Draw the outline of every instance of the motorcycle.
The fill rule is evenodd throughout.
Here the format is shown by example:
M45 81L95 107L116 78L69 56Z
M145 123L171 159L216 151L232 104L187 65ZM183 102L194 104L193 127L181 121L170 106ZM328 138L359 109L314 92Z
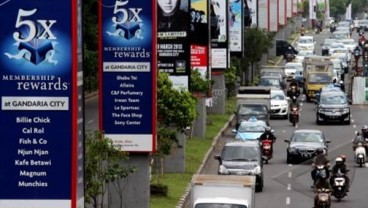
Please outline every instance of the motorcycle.
M331 206L331 190L323 188L321 189L316 190L317 198L317 203L315 207L316 208L330 208Z
M361 45L361 48L364 44L366 40L364 35L362 35L360 36L358 42L360 47Z
M299 112L297 107L292 107L290 113L289 117L289 121L294 125L292 126L296 126L296 122L297 124L299 120Z
M268 161L268 160L272 159L273 152L272 149L273 141L268 139L263 139L261 143L262 143L262 150L263 156L266 156L267 158L267 160L265 162L267 165Z
M366 148L362 143L358 143L356 148L355 149L355 162L362 168L366 161Z
M340 200L348 194L346 194L347 190L347 187L345 175L341 173L337 173L333 178L332 187L332 194L338 201L342 201Z
M299 89L298 90L296 86L292 86L288 89L287 94L287 96L291 98L295 96L297 98L298 98L300 94L300 90Z

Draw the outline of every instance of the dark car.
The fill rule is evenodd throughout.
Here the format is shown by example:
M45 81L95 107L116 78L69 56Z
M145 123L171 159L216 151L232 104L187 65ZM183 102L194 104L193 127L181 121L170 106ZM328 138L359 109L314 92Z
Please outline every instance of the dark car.
M218 175L252 175L256 177L256 191L261 192L263 189L263 162L266 158L261 156L262 154L259 143L258 141L228 141L224 146L221 155L216 155L213 157L219 161Z
M283 140L288 143L287 150L287 163L293 163L297 161L302 161L312 159L316 154L317 149L323 149L327 152L328 148L328 144L331 141L327 141L324 134L321 130L307 129L296 129L289 140Z
M322 56L327 56L329 55L329 51L330 47L332 44L333 43L334 43L338 40L329 38L327 40L326 38L323 44L321 44L321 52Z
M359 33L360 32L368 31L368 20L361 20L359 23L359 28L357 28L357 32Z
M350 123L350 109L347 97L345 93L341 91L330 91L326 92L322 92L320 95L319 101L316 101L317 106L317 110L316 121L317 125L321 124L323 122L336 121L349 125Z
M245 104L239 104L236 112L233 113L235 113L236 121L236 128L237 130L239 126L242 121L247 120L248 120L253 117L257 119L258 120L262 120L264 121L269 125L270 116L269 109L267 105L268 104L260 103L251 103L253 104L247 103L243 103Z
M284 40L276 40L276 56L284 56L289 47L291 47L296 54L297 54L297 50L288 42Z

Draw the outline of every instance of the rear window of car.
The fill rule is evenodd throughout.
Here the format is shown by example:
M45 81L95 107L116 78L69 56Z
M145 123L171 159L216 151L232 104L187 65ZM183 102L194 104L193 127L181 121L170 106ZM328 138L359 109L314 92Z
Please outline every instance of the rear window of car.
M263 105L240 105L239 110L239 114L242 115L249 115L262 114L266 114L267 112L267 107Z
M291 141L296 142L318 142L322 143L324 140L323 134L322 134L319 132L294 132L293 136L292 137Z
M243 161L241 160L250 161L258 161L260 158L260 151L258 147L250 146L245 146L241 145L237 146L233 145L225 145L222 152L221 158L226 161Z

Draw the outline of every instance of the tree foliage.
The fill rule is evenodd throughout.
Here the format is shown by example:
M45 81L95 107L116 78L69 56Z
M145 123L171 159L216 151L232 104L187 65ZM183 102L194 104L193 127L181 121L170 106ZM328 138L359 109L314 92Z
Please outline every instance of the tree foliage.
M103 133L97 131L93 133L90 132L86 133L85 142L85 202L95 208L102 208L104 203L103 201L103 197L106 192L108 184L116 182L120 179L125 178L131 173L135 172L135 167L125 167L122 161L128 159L128 154L114 147L111 140L107 138L105 138Z
M346 13L346 9L347 3L348 0L330 0L330 16L335 17L336 20L340 19L340 15L342 15Z
M260 61L263 54L267 53L269 48L272 48L273 44L273 39L274 35L271 33L264 30L261 30L255 27L252 27L245 31L244 36L245 60L249 63L253 63L258 62Z
M212 84L212 83L210 79L208 79L208 76L204 77L203 76L199 71L198 69L193 69L191 70L190 83L190 91L193 92L199 92L204 93L205 97L209 92L211 88Z

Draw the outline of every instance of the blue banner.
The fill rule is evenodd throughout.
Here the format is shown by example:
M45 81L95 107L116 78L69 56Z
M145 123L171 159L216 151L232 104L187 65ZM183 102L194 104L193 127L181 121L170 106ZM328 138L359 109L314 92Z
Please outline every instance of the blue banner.
M71 207L74 190L77 187L72 187L72 170L77 171L77 161L73 161L72 147L76 144L75 140L78 128L72 126L77 124L77 116L73 117L73 111L77 110L77 106L72 106L78 93L73 93L76 79L76 68L73 68L73 64L76 60L76 50L71 45L78 45L73 34L72 22L77 13L73 1L59 0L50 1L46 0L31 1L27 0L12 0L10 1L0 1L0 23L1 27L0 40L0 97L1 101L0 116L0 208L19 207L26 208L35 207L39 208L62 207Z
M156 53L154 49L156 41L156 25L153 21L154 17L153 0L147 0L133 1L103 0L100 6L100 43L100 52L101 56L100 65L101 78L100 87L101 96L100 97L100 118L102 122L100 127L105 133L107 137L113 140L115 146L124 151L131 151L150 152L155 149L155 136L156 82L156 67L154 63Z

